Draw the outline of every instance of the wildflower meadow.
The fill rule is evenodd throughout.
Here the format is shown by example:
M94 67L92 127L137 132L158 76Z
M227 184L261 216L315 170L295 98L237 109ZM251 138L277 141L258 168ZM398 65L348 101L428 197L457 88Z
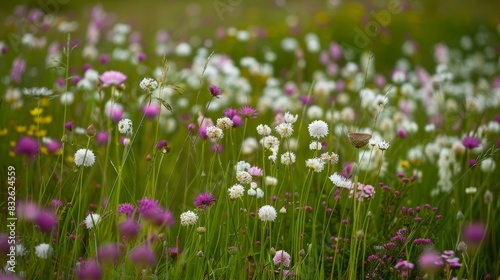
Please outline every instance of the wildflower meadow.
M0 3L0 279L472 279L500 279L500 25L497 2L479 1L476 6L464 1L391 0L387 1L224 1L100 1L53 0Z

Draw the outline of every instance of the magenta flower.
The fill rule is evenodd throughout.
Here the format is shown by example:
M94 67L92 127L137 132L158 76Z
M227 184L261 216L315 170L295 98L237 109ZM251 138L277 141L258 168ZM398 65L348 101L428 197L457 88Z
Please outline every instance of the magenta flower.
M53 154L57 152L62 146L61 142L60 142L56 140L50 140L46 145L47 149L50 154Z
M24 136L18 140L16 147L14 147L13 151L15 154L28 156L27 157L30 159L34 159L35 157L39 152L39 148L38 143L36 139L28 136Z
M240 113L243 117L250 118L255 118L257 117L257 113L255 109L253 107L249 106L244 106L240 109Z
M109 140L109 133L106 131L101 131L97 133L96 138L97 143L101 146L106 146L108 144Z
M484 237L486 233L486 229L484 224L479 222L475 222L477 223L472 223L465 226L464 225L463 231L463 235L465 240L472 244L476 245L480 243Z
M160 209L160 211L155 217L153 220L153 223L158 226L162 226L165 225L170 227L174 225L175 223L175 219L173 214L167 209Z
M168 146L168 142L165 140L160 140L156 145L157 148L160 149L164 148Z
M278 265L282 265L286 267L289 267L291 262L291 257L287 252L283 250L278 250L280 251L277 251L273 259L274 264L278 266Z
M117 245L115 244L110 244L106 245L102 245L98 250L97 254L100 262L105 263L114 263L118 261L119 259L119 250Z
M103 87L108 87L112 85L119 85L123 83L127 78L124 74L118 71L110 70L112 71L107 71L101 74L99 78L99 80L103 83Z
M83 280L98 280L102 279L102 273L100 268L95 261L89 260L88 260L79 266L77 273L78 277L78 279Z
M243 121L241 117L238 115L236 115L231 118L231 119L233 122L233 128L242 126L243 125Z
M194 202L194 206L195 206L202 209L206 209L207 207L211 206L215 203L216 199L217 198L214 198L212 194L208 193L200 193L196 198Z
M224 115L229 118L232 118L238 114L238 110L233 108L228 108L224 111Z
M263 176L263 170L260 168L256 166L252 166L248 171L249 174L253 176Z
M120 233L123 237L132 238L138 235L140 227L140 224L131 219L127 219L127 220L119 224L118 227Z
M139 201L139 211L143 216L146 219L151 220L156 218L154 217L162 212L156 200L152 200L147 198L143 198L143 199Z
M35 222L42 232L46 233L50 233L56 227L58 223L57 216L51 212L47 211L40 211L35 219Z
M143 115L144 113L145 118L152 119L156 117L160 112L161 107L157 104L146 104L142 109Z
M211 151L212 153L216 153L217 152L218 154L222 153L223 149L223 148L222 144L213 144L211 147Z
M141 267L145 267L150 266L156 264L156 257L154 253L148 245L142 245L133 249L130 253L130 261L136 265Z
M443 260L440 254L435 251L427 251L429 252L425 252L420 255L418 265L419 263L419 268L424 271L431 273L438 271L444 264Z
M218 98L219 98L219 97L222 93L220 89L214 85L209 85L208 89L212 96Z
M128 203L123 203L118 206L117 213L118 215L123 214L124 214L128 217L131 217L135 210L135 208L132 204Z
M26 63L24 59L20 58L15 58L12 65L10 76L11 79L14 83L19 84L21 81L23 73L26 71Z
M463 146L470 150L476 148L480 146L481 142L480 140L474 137L470 136L467 136L463 138L462 141Z
M69 121L68 123L67 121L64 125L64 126L67 130L71 132L73 129L73 122Z

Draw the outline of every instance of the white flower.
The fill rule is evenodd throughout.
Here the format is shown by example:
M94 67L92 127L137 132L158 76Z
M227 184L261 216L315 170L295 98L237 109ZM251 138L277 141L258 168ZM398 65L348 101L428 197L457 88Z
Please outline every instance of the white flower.
M245 190L243 186L239 184L236 184L234 185L228 189L230 199L236 199L241 197L245 194L244 193Z
M118 126L119 132L123 134L132 135L133 129L133 125L131 120L129 119L123 119L119 121Z
M324 169L324 165L325 163L319 158L313 158L311 159L307 159L306 162L306 167L311 169L316 172L320 172Z
M16 244L16 255L19 256L23 256L25 255L27 251L23 244Z
M264 196L264 192L261 188L257 188L256 191L256 197L259 198L263 197Z
M322 149L322 145L321 142L316 141L312 141L309 146L309 149L314 151L316 150L320 150Z
M329 177L329 178L333 183L335 185L338 187L350 189L352 185L352 182L348 179L342 176L335 172L334 174Z
M286 209L287 208L283 207L280 209L280 213L282 214L286 214Z
M384 140L380 140L378 141L377 142L377 147L381 150L387 150L389 148L390 144L390 143Z
M263 206L259 209L258 214L260 220L265 222L268 221L274 221L277 216L277 213L274 207L269 205L264 205L266 206Z
M60 95L60 101L62 105L71 105L74 101L74 94L71 92L65 92Z
M257 129L257 133L262 136L266 136L270 135L271 131L272 132L270 127L267 125L265 125L259 124L256 129Z
M311 137L320 139L321 138L325 137L328 133L328 127L327 123L321 120L316 120L311 123L310 123L308 127L309 133Z
M238 171L236 174L236 178L239 183L244 184L250 184L252 181L252 176L246 171Z
M285 165L289 165L295 163L296 157L294 153L292 152L286 152L281 155L281 163Z
M212 141L217 142L223 138L224 136L223 130L218 127L214 126L210 126L206 128L206 132L209 139L210 138Z
M151 92L157 89L158 87L159 86L157 81L151 78L143 78L141 82L140 83L140 87L142 90Z
M228 129L233 127L233 122L230 118L226 117L221 118L217 119L216 124L217 127L221 129Z
M87 229L90 229L96 226L100 223L101 218L99 214L93 213L91 213L86 217L85 222Z
M279 141L277 137L273 136L266 136L260 141L262 141L262 145L267 149L272 149L279 146Z
M290 123L281 123L275 128L278 133L281 137L282 138L286 138L290 137L293 133L293 125Z
M321 154L321 158L325 163L329 162L333 164L337 164L339 159L339 156L333 152L330 154L329 155L327 151L326 153Z
M270 176L266 176L265 179L265 184L268 186L276 186L278 182L278 179L274 177Z
M247 192L248 195L251 196L255 196L257 193L255 189L249 189Z
M184 226L196 225L198 219L198 215L192 211L188 211L186 212L185 212L180 215L181 225Z
M284 117L285 122L291 124L295 123L297 121L298 115L295 115L295 116L288 112L285 112Z
M496 167L496 165L494 161L490 158L489 158L482 161L481 162L480 167L482 171L486 173L490 173L494 171Z
M43 243L38 245L35 248L35 254L40 258L45 259L49 257L53 252L53 249L49 244Z
M91 150L83 149L79 149L75 154L74 159L75 165L79 167L80 166L90 167L94 164L95 160L95 156L93 152Z
M236 167L234 167L237 172L240 171L248 171L251 167L250 163L249 163L245 161L240 161L234 166Z

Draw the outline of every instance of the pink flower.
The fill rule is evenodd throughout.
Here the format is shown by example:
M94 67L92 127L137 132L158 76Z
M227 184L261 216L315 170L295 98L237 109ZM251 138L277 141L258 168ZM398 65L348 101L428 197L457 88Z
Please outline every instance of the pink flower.
M124 74L118 71L110 70L112 71L107 71L101 74L99 78L99 80L103 83L103 87L108 87L112 85L119 85L123 83L127 78Z
M288 253L283 250L278 250L280 251L277 251L273 259L275 265L281 265L281 264L286 267L289 267L291 262L291 257Z

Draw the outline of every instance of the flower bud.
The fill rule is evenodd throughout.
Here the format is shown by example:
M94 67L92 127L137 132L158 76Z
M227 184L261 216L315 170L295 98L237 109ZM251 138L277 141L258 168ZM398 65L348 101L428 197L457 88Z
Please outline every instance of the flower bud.
M89 125L86 131L86 135L91 138L96 136L96 130L92 123L91 125Z

